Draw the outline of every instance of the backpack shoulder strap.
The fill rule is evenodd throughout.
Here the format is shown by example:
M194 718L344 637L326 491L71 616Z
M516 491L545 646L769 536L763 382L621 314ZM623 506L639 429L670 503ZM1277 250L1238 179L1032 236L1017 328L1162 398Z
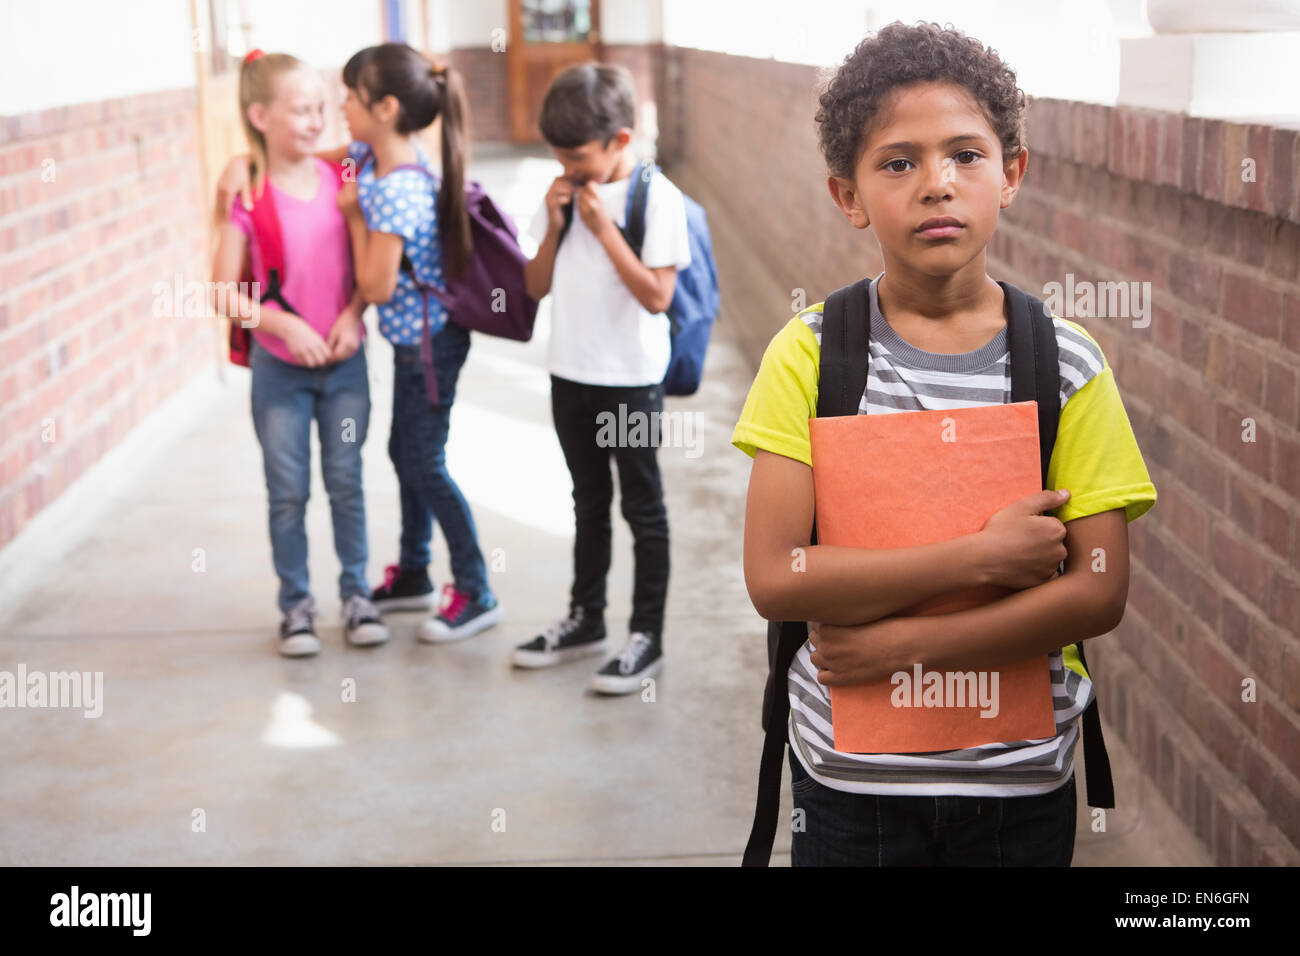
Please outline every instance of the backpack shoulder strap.
M1055 440L1060 411L1058 350L1053 319L1043 302L1008 283L1000 282L1008 303L1008 332L1011 372L1011 402L1037 401L1042 485L1046 489L1049 462Z
M269 179L264 178L262 192L254 195L251 216L261 262L267 278L267 288L259 301L274 303L286 312L295 312L284 298L283 287L286 280L285 271L285 254L281 228Z
M754 818L741 865L758 868L769 864L778 821L783 758L786 744L786 716L789 710L785 689L786 676L796 654L808 638L807 622L770 622L768 626L769 673L764 693L762 726L765 732ZM817 417L857 414L867 384L870 334L869 278L832 292L823 305ZM810 545L818 543L815 519L810 534Z
M621 231L636 255L640 258L645 232L645 214L649 184L658 168L651 160L641 160L631 173L625 209L625 224ZM562 243L572 224L574 213L574 204L572 201L563 206L563 224L560 231L557 244Z
M857 414L867 384L870 334L869 279L863 279L829 294L823 306L817 410L817 418Z
M657 171L655 164L649 160L641 160L631 174L625 211L624 235L639 260L644 243L646 226L646 213L650 183Z

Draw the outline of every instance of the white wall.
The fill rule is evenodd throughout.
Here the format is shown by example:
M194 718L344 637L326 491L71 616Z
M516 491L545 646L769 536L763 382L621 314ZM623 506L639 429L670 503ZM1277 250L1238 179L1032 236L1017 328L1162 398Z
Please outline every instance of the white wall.
M95 101L195 85L195 43L210 44L205 23L195 37L188 0L4 0L0 12L0 115L10 115L81 102ZM339 66L357 49L381 41L381 15L378 0L247 0L253 47L292 53L317 66ZM231 37L239 42L233 52L243 54L241 31L231 30Z
M1144 0L795 0L748 0L743 17L732 0L664 0L664 40L670 44L826 66L838 65L864 35L898 19L907 24L921 20L952 24L997 50L1017 72L1021 87L1034 95L1113 103L1119 88L1119 39L1152 33L1143 16Z
M453 48L478 47L487 47L491 45L494 30L508 31L508 0L429 0L430 29L428 42L431 49L437 52L445 52Z
M664 35L664 5L662 0L605 0L601 3L602 41L613 44L632 44L661 42Z
M438 52L444 52L454 47L485 47L490 45L494 29L508 30L508 0L430 0L430 48ZM658 42L663 38L663 0L604 0L601 4L602 40L608 43L643 43Z
M0 115L11 115L79 102L94 101L191 85L195 82L189 3L180 0L6 0L0 6Z
M383 41L381 8L378 0L249 0L247 7L251 24L252 46L271 52L290 53L318 67L340 66L356 51Z

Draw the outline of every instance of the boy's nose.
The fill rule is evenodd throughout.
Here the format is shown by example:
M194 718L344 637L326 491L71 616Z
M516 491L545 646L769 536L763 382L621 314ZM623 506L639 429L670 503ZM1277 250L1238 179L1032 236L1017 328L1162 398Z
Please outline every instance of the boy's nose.
M925 197L945 198L951 197L955 178L955 166L951 159L947 158L925 165L926 175L924 182Z

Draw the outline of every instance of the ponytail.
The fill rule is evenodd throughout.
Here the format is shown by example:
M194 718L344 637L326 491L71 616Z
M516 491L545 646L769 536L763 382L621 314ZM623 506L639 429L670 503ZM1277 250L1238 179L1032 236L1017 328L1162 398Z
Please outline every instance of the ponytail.
M467 108L461 75L449 66L434 67L431 72L440 95L442 183L437 198L437 214L442 224L443 252L447 275L455 279L462 274L473 252L469 216L465 191L465 170L467 163Z

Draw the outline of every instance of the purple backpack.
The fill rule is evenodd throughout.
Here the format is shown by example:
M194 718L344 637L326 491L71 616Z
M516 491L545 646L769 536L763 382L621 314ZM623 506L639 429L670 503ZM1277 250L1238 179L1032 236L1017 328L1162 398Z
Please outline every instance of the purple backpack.
M447 281L445 291L418 278L405 252L400 267L410 275L422 297L424 315L421 348L427 395L431 405L439 405L428 311L428 299L431 294L447 309L449 320L466 329L520 341L531 340L538 304L526 292L524 267L528 260L518 245L516 228L509 216L497 207L477 181L467 181L465 189L473 252L459 278ZM437 184L432 173L421 164L405 164L394 169L415 169ZM362 167L373 158L372 152L363 159Z

